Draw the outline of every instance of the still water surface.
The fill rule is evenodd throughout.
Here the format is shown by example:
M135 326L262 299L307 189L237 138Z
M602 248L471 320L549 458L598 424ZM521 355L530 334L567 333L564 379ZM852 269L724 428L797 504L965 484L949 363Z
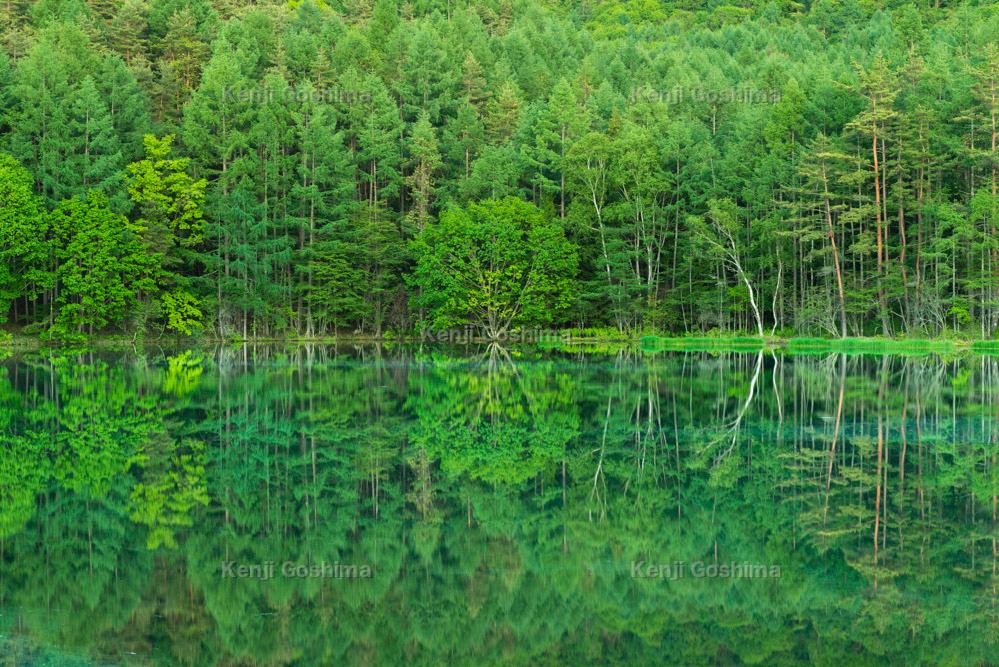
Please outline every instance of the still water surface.
M999 474L999 357L786 356L768 353L576 353L563 351L317 346L81 354L14 354L0 366L0 665L433 665L548 664L999 665L999 575L997 561Z

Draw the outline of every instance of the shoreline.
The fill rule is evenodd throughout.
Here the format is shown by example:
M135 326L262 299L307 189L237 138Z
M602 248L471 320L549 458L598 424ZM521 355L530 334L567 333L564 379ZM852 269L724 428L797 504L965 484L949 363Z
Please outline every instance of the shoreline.
M806 354L838 353L907 354L955 353L970 352L989 354L999 353L999 340L980 340L937 338L923 339L865 337L828 338L808 337L758 337L754 336L712 337L675 337L645 336L640 339L641 348L647 351L735 349L749 351L780 349L791 353Z
M389 344L412 345L486 345L497 342L511 347L530 346L542 348L558 348L564 346L599 346L636 347L644 352L691 351L746 351L777 350L801 354L844 353L922 354L970 352L999 355L999 340L983 340L939 338L921 339L864 337L830 338L807 337L709 336L665 336L659 335L575 336L567 332L536 341L512 339L501 341L476 336L455 338L410 336L383 336L348 334L313 337L298 336L243 338L220 338L216 336L168 336L151 338L99 335L78 344L62 344L32 336L13 334L6 340L0 340L0 349L56 349L121 348L268 345L379 345Z

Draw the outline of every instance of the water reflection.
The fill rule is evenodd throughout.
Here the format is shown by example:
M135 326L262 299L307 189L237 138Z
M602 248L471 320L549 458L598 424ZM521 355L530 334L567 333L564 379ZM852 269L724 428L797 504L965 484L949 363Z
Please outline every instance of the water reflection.
M0 387L0 657L19 665L71 654L85 661L138 660L166 664L472 664L554 662L663 664L816 663L992 664L997 654L997 542L999 367L996 357L785 356L767 353L734 354L594 355L500 349L249 347L147 354L17 355L4 363ZM752 577L706 566L778 567L779 576Z

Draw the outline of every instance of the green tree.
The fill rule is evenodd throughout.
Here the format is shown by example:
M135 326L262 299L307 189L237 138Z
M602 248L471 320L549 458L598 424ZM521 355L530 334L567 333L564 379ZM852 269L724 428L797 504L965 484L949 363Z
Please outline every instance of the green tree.
M27 315L26 310L30 305L37 308L37 300L41 293L51 288L50 249L45 210L41 201L34 193L34 178L12 156L0 153L0 200L3 204L0 208L0 322L5 321L13 305L15 321L22 315ZM22 311L18 312L18 301L22 304Z
M584 108L579 104L574 91L567 80L562 78L555 86L545 106L534 124L534 144L528 148L529 163L536 169L534 184L545 195L557 195L559 216L564 219L566 214L566 186L567 170L565 162L572 145L586 130L588 124Z
M110 115L92 78L86 77L80 86L70 111L68 121L70 133L70 153L67 157L67 177L61 185L69 196L84 196L91 188L104 192L113 210L123 213L127 206L127 198L122 180L123 159L121 146Z
M205 179L195 180L189 173L190 167L188 158L171 157L174 135L168 135L160 139L151 134L144 138L145 158L128 166L128 193L137 210L137 215L130 225L132 231L142 243L145 265L142 270L147 281L154 286L152 292L143 296L153 298L159 294L162 313L170 329L186 333L201 325L200 303L182 276L189 273L197 258L195 248L204 241L203 211L206 185Z
M417 264L413 278L422 291L418 302L427 309L432 325L438 329L464 325L474 325L490 338L499 338L517 326L534 326L557 323L561 315L573 302L572 288L577 266L576 250L567 240L561 226L549 219L534 206L513 198L470 204L466 209L453 208L441 214L439 223L428 226L416 239L414 248Z
M411 192L412 204L408 217L415 234L421 233L431 219L436 174L442 165L434 128L430 123L429 114L422 112L412 128L409 146L411 172L406 180Z
M93 190L85 199L76 198L63 201L51 215L51 229L58 246L56 253L59 263L56 273L55 300L57 311L51 333L55 338L70 339L92 334L109 326L123 325L134 307L138 291L149 287L140 277L138 268L144 264L141 245L128 229L128 219L111 211L107 197Z

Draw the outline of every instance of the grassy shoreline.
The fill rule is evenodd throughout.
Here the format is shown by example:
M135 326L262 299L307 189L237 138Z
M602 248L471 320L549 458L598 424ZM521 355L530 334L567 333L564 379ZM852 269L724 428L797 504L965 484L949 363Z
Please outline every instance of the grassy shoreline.
M535 345L542 347L593 346L637 347L645 352L674 351L744 351L777 350L797 354L825 354L829 353L868 354L945 354L967 352L999 354L999 340L881 338L877 337L851 337L839 339L811 337L763 337L742 335L722 336L675 336L643 335L639 337L626 334L608 333L575 335L571 332L562 332L537 340L519 340L515 338L505 341L508 346ZM181 336L139 337L116 335L95 336L81 345L62 345L55 341L46 341L34 336L13 333L9 338L0 339L0 347L23 349L59 348L120 348L170 346L307 344L318 345L430 344L477 345L493 342L483 337L467 337L455 339L423 338L418 335L399 335L381 336L350 334L314 337L294 336L239 339L205 335L189 337Z
M645 336L640 339L641 348L646 351L691 350L743 350L750 351L776 349L798 354L818 354L835 353L858 354L947 354L967 351L990 354L999 354L999 340L931 339L920 339L865 337L851 337L836 339L809 337L795 337L791 338L743 336L721 337L675 337Z

